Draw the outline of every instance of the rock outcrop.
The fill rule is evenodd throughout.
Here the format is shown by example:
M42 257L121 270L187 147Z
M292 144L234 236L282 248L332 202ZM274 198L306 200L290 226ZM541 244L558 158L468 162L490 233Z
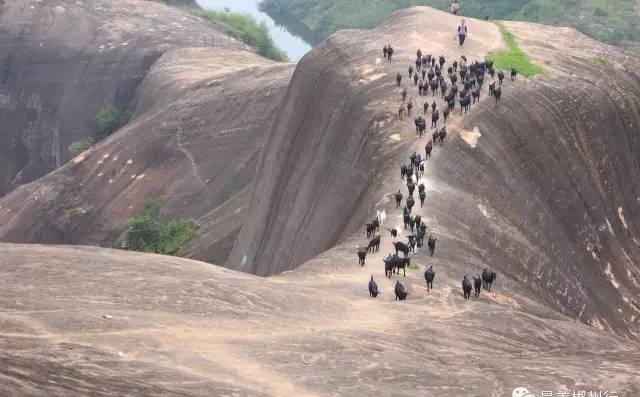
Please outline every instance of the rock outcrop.
M523 291L518 283L500 279L493 292L473 301L462 300L458 279L447 274L457 266L436 267L435 289L427 293L420 272L409 271L406 278L399 277L410 293L408 302L393 302L393 280L385 280L377 263L371 262L364 269L357 265L351 244L335 248L287 275L263 279L190 260L88 247L51 247L0 244L0 306L1 362L3 366L0 388L5 395L36 396L119 396L133 393L137 396L212 396L265 397L338 395L342 397L361 396L366 390L379 395L412 396L455 390L458 396L511 396L513 388L525 387L539 395L542 390L584 390L616 392L618 396L633 396L640 392L637 377L640 360L640 345L564 317L547 308L544 301ZM370 272L374 274L382 294L376 299L369 298L366 287ZM341 266L346 256L354 259L347 265Z
M127 219L135 214L145 198L162 196L168 199L163 211L170 217L183 217L196 219L201 227L197 237L181 254L216 262L224 262L246 214L251 187L259 156L293 70L293 65L273 63L250 52L205 48L171 50L156 62L138 89L135 110L129 123L110 137L55 171L31 184L21 186L0 201L0 234L5 241L105 245L109 246L124 229Z
M16 186L33 180L60 166L68 160L68 146L74 141L96 135L95 116L100 108L112 104L127 112L137 86L141 83L148 68L166 51L173 48L200 45L204 42L228 37L214 26L179 9L155 1L139 0L88 0L77 2L58 0L39 1L27 0L15 0L0 3L0 122L0 197Z
M203 56L192 52L168 54L142 85L132 123L99 146L49 176L24 187L0 201L0 238L7 241L103 244L112 241L145 196L168 195L170 215L196 217L204 225L196 240L182 252L261 276L290 270L353 237L365 245L363 223L375 215L375 209L386 208L391 227L400 223L400 212L391 206L390 193L406 188L399 182L398 167L414 150L423 153L424 143L415 136L412 120L396 121L401 90L395 87L395 73L405 73L418 47L451 60L464 54L472 61L504 46L498 29L488 22L468 20L472 34L462 50L450 37L458 18L426 8L414 8L395 13L383 26L371 31L343 31L331 37L300 62L285 93L292 66L266 63L256 57L247 71L240 60L229 72L219 71L213 58L211 75L188 60ZM456 273L476 274L487 266L551 304L554 309L599 328L632 338L638 337L640 279L638 222L638 164L639 80L635 66L638 59L572 31L522 23L507 23L526 52L546 70L542 76L505 82L502 101L496 105L483 88L481 101L466 116L454 115L448 120L449 138L428 163L426 176L428 197L424 208L416 209L439 240L440 258ZM394 61L375 65L383 44L395 43ZM419 111L424 100L409 86ZM381 252L392 250L386 230ZM220 144L223 154L211 157L211 151ZM209 125L219 125L219 134L212 135ZM420 35L425 20L430 22L427 33ZM177 73L163 72L164 63Z
M523 47L546 72L539 77L505 82L501 104L485 99L466 116L454 115L448 126L451 137L427 167L428 200L422 213L432 231L449 245L453 239L467 242L471 248L451 255L459 263L473 264L476 270L490 265L536 292L560 309L592 325L628 335L639 335L640 237L637 222L640 209L638 188L640 139L638 135L640 86L636 66L639 60L614 47L602 45L574 31L520 23L507 23ZM413 150L424 154L424 139L421 144L413 132L413 119L393 123L400 100L400 89L394 87L398 70L404 75L418 48L450 60L464 54L472 61L501 46L501 37L496 27L489 22L471 21L470 30L475 32L461 50L449 34L457 25L457 18L425 8L414 8L396 13L382 26L369 32L343 31L333 36L300 62L263 155L246 226L241 231L227 266L265 276L291 269L357 232L364 236L363 225L395 190L404 189L399 180L399 167ZM374 62L384 44L395 43L395 61L376 67ZM401 214L386 207L394 225ZM424 36L419 33L424 20L430 21ZM593 59L596 54L608 60L605 66ZM418 112L424 99L418 98Z

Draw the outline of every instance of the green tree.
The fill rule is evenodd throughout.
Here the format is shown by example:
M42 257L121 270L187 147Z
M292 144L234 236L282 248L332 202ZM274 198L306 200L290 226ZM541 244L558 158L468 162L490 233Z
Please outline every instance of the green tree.
M149 198L144 201L138 213L127 221L127 228L122 237L116 241L115 246L128 250L172 255L180 251L181 247L193 237L197 228L197 224L191 219L179 219L167 221L166 217L161 210L162 205L166 202L166 198Z
M163 232L163 227L159 220L147 215L138 215L128 220L128 229L125 236L125 248L129 250L147 252L161 253L162 238Z
M96 118L96 122L98 129L99 133L104 137L109 135L118 129L123 123L124 118L122 114L119 109L112 105L110 105L103 108L97 113Z

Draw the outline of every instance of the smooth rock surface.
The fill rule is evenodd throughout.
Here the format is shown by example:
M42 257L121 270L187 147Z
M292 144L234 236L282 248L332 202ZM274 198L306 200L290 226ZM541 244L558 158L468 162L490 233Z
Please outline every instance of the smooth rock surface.
M637 376L640 365L640 345L564 317L549 309L544 300L522 291L520 284L500 278L494 285L492 293L483 293L479 300L463 301L456 272L463 270L434 256L437 274L432 292L425 291L422 269L385 280L379 254L370 256L364 269L357 265L352 242L331 250L291 273L265 279L183 259L86 247L58 247L0 244L0 344L0 394L8 396L273 396L361 396L365 393L394 396L434 395L444 393L473 397L510 396L515 387L523 386L537 393L546 390L596 390L617 392L619 396L633 396L640 392ZM393 285L398 278L410 292L407 302L393 302ZM376 300L368 298L367 283L373 273L382 293Z
M103 245L110 246L125 228L127 219L136 213L144 199L162 196L168 199L163 211L171 218L182 217L195 219L201 226L196 239L183 249L181 255L224 263L246 214L250 191L260 152L287 86L294 66L271 62L250 52L203 48L171 50L156 62L139 88L132 121L108 138L59 169L33 183L20 187L0 201L0 236L4 241Z
M191 15L185 11L156 1L138 0L91 0L75 1L53 0L42 1L26 0L0 1L0 126L0 198L18 185L30 182L60 166L69 159L68 148L71 143L84 138L97 136L96 113L104 106L115 105L127 114L137 86L142 82L149 67L167 50L197 45L217 39L219 43L228 41L227 35L215 26Z

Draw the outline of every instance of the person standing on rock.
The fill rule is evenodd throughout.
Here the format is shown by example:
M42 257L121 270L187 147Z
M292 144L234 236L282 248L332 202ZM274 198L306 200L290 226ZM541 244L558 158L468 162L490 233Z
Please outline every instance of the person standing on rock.
M451 5L450 10L453 15L458 15L459 11L459 5L458 0L453 0L452 4Z
M465 40L468 33L467 26L465 25L465 21L463 18L458 28L458 35L460 46L463 46Z

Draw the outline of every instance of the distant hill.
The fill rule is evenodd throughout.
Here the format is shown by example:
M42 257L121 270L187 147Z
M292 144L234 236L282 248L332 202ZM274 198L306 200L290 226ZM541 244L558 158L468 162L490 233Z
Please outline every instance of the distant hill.
M541 0L460 0L462 13L469 17L509 20L521 20L561 26L569 26L602 41L617 44L627 44L640 38L640 29L636 23L640 8L636 1L608 0L583 0L563 1ZM414 5L426 5L445 10L449 9L451 0L374 0L367 2L365 7L363 2L354 0L263 0L262 7L270 13L285 13L301 22L314 32L324 38L340 29L349 28L370 28L376 26L394 11ZM425 30L429 27L428 20L425 24Z

